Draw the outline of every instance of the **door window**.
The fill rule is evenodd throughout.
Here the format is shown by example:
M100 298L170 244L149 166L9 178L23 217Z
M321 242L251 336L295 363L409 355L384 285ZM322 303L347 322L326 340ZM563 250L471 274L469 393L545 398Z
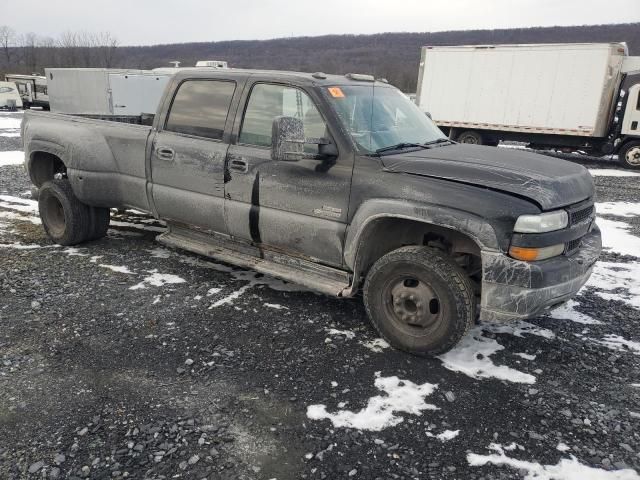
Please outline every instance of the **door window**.
M280 85L266 84L256 84L252 90L243 119L242 127L239 139L240 143L266 147L271 146L272 123L274 118L278 116L289 116L301 119L304 125L305 137L310 138L319 138L327 136L325 123L313 102L306 93L299 89ZM317 153L318 145L305 145L305 151L312 153Z
M197 80L188 80L181 84L173 100L165 126L165 130L191 135L219 140L222 138L229 109L235 89L235 82L227 81Z

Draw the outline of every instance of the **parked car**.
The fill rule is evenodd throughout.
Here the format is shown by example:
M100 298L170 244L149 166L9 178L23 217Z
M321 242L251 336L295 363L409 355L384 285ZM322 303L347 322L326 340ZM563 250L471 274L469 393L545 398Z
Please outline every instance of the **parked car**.
M586 44L481 45L446 47L423 47L418 80L417 102L451 138L463 143L497 145L501 141L525 142L535 149L554 149L569 152L583 152L596 156L616 154L622 167L640 169L640 57L630 57L624 43Z
M176 72L165 91L152 126L118 123L116 118L93 119L54 113L26 112L22 127L26 167L33 184L40 188L39 207L44 229L55 243L72 245L104 237L109 223L109 209L127 207L146 211L167 222L167 231L158 237L159 242L297 283L335 297L352 297L362 290L366 309L375 328L391 345L417 355L438 355L454 347L476 320L506 321L532 317L573 297L588 278L601 249L600 233L595 221L593 180L585 167L532 153L451 142L401 91L368 75L334 75L225 69Z

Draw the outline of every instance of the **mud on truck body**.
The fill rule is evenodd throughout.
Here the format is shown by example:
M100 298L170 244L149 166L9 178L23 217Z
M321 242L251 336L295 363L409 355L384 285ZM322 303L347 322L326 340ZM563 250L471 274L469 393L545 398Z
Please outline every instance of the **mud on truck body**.
M107 232L110 208L133 208L146 211L167 223L167 231L158 237L159 242L298 283L331 296L352 297L361 291L371 323L392 346L418 355L437 355L454 347L475 320L505 321L532 317L574 296L588 278L601 249L600 234L594 220L594 186L588 170L579 165L526 152L459 144L451 141L396 88L365 75L228 70L178 72L169 83L151 127L71 115L27 112L22 126L26 168L34 185L39 188L39 206L44 228L55 243L70 245L100 238Z

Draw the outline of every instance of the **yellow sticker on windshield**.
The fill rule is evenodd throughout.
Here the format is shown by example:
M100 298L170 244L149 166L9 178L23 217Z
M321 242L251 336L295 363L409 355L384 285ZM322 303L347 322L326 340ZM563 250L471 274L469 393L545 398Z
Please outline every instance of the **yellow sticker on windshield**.
M328 90L332 97L337 98L344 98L345 96L342 90L338 87L328 87Z

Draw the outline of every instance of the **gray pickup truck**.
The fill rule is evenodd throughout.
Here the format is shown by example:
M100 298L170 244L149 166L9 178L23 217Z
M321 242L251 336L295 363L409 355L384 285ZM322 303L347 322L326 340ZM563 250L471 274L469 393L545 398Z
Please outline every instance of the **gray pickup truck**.
M158 237L159 242L288 280L333 296L352 297L362 290L365 307L375 328L392 346L419 355L438 355L454 347L475 320L504 321L533 317L573 296L587 280L601 249L600 233L595 221L593 180L586 169L576 164L521 151L452 143L400 90L364 74L335 75L223 69L185 71L174 74L150 126L141 118L89 118L78 115L26 112L22 127L27 172L39 192L39 208L45 231L55 243L70 245L98 239L107 233L111 208L133 208L147 211L167 223L167 231Z

